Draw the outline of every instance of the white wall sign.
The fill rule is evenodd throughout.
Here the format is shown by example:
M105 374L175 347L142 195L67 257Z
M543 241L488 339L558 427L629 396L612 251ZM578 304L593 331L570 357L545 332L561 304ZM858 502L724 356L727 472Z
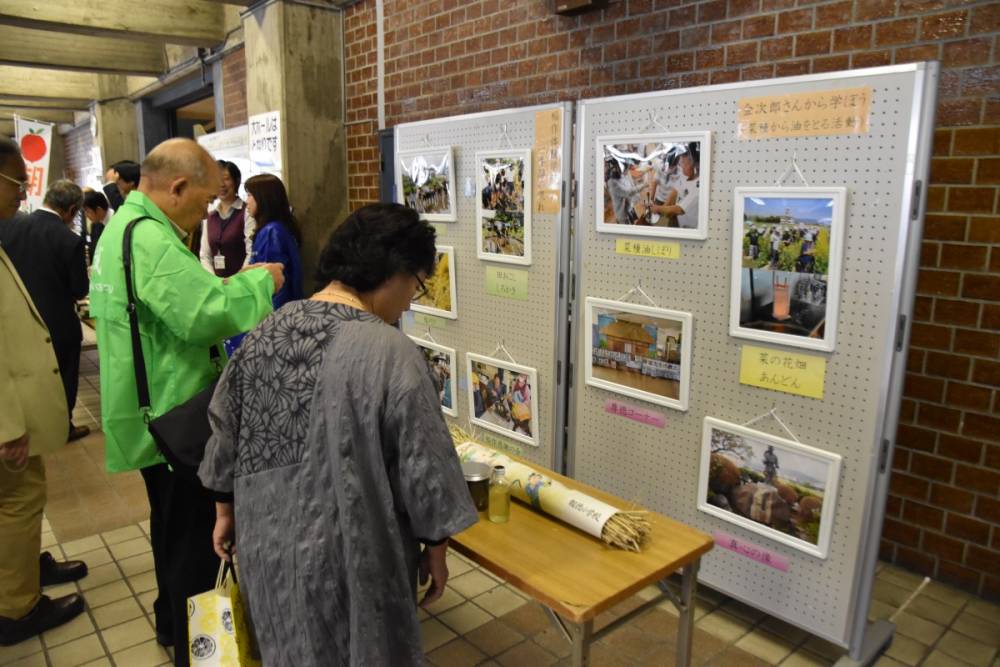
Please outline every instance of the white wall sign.
M248 123L249 155L251 166L251 170L254 174L263 173L269 173L282 177L282 142L279 110L265 113L250 116Z

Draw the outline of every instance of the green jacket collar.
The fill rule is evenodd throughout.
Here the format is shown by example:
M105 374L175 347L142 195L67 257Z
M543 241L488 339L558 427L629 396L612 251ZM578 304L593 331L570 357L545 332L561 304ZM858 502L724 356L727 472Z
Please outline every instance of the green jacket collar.
M175 223L148 197L143 193L137 190L133 190L127 197L123 206L133 207L139 209L146 215L157 220L171 228L177 235L179 239L183 240L189 235Z

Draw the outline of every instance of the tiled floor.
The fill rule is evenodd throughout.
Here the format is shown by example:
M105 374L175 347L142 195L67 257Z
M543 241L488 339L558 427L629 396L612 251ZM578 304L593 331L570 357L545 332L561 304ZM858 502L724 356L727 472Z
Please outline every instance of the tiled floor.
M168 664L171 656L155 643L151 614L156 588L147 533L148 508L141 479L137 474L107 475L103 470L103 435L96 433L48 458L49 497L42 545L60 558L81 558L90 565L90 575L80 582L46 590L53 597L80 590L89 604L86 613L67 625L13 647L0 648L0 666L59 667L99 666L138 667ZM539 606L454 552L449 558L451 578L445 595L427 611L419 610L428 662L435 667L475 665L568 665L569 647ZM895 640L877 665L1000 667L1000 608L933 581L898 616ZM844 651L791 626L702 586L697 603L694 665L803 667L831 665ZM593 648L591 664L596 667L634 665L674 665L676 611L665 602L602 640ZM869 618L888 618L908 599L922 578L888 565L880 565ZM97 429L100 415L95 358L87 352L82 363L81 392L74 421ZM649 589L598 618L597 629L656 593L655 589Z

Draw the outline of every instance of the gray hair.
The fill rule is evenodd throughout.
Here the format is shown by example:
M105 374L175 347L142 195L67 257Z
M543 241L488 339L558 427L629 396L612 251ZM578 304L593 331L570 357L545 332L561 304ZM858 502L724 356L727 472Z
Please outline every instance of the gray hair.
M44 205L61 213L67 213L74 209L78 209L82 206L83 200L83 194L81 188L71 181L66 179L62 179L55 182L46 193L43 201Z
M194 141L186 139L170 139L158 146L146 156L141 166L141 172L143 176L170 178L185 177L198 184L205 184L208 180L208 172L206 162L214 163L209 154ZM194 146L184 146L190 142Z

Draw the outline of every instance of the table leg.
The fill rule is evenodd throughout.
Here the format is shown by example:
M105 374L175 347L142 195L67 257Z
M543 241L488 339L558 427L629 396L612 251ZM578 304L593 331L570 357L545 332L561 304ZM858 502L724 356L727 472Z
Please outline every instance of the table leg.
M587 620L580 624L568 623L569 629L572 636L572 663L573 667L586 667L589 663L590 645L592 640L593 630L593 620Z
M676 653L676 662L679 667L688 667L691 663L692 644L694 624L695 600L695 594L697 583L697 575L700 559L691 563L683 569L682 574L680 597L678 631Z

